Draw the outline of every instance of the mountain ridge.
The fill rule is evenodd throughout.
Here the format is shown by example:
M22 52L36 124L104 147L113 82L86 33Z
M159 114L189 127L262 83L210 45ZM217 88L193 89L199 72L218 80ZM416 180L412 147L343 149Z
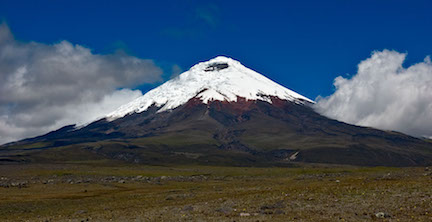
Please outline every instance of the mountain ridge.
M313 102L302 96L233 61L222 63L228 59L217 57L216 60L200 63L178 77L151 91L135 101L122 107L111 115L81 127L68 126L41 136L24 140L0 147L0 164L4 160L22 162L41 162L80 161L92 159L114 159L128 162L157 165L188 164L242 166L290 166L303 163L336 164L370 166L409 166L432 165L432 143L400 133L356 126L333 120L319 114L312 108ZM242 72L251 73L269 84L262 88L248 83L255 81L245 77L244 82L234 81L230 75L242 76ZM232 87L240 84L239 89ZM236 64L241 68L235 69Z

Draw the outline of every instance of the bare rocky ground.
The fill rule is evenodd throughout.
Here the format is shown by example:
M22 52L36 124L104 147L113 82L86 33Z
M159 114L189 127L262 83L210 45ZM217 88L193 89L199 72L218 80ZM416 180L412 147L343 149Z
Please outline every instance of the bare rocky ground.
M0 217L2 221L432 221L432 168L358 168L352 167L302 166L294 168L250 168L230 167L184 166L169 167L133 165L77 163L73 164L19 165L0 165Z

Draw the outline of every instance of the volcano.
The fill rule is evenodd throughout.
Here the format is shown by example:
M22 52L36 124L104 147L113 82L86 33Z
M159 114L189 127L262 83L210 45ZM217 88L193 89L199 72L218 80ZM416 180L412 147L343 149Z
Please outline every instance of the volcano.
M190 69L133 101L120 107L105 117L85 126L68 126L41 136L3 145L0 150L1 161L26 162L52 162L112 159L136 163L164 165L177 164L190 164L244 166L288 166L308 163L356 165L367 166L412 166L432 164L432 142L409 136L401 133L351 125L324 117L315 111L313 101L276 83L262 75L244 66L240 62L224 57L217 57L208 61L199 63Z

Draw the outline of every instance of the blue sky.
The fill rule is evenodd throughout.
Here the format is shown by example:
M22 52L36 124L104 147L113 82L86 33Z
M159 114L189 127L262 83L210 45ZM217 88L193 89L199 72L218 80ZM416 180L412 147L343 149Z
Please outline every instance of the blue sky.
M432 54L432 1L363 0L359 1L338 0L330 1L197 1L193 0L173 1L116 1L100 0L84 1L48 0L42 1L0 0L0 144L43 134L69 124L84 124L104 116L170 78L173 70L186 70L196 63L222 55L234 58L279 83L313 100L320 96L314 109L326 116L352 124L399 131L416 136L432 137L432 105L432 63L427 56Z
M107 53L121 49L132 55L142 58L153 59L166 70L165 78L168 78L171 65L178 64L184 71L197 62L209 59L218 55L225 55L240 60L243 64L308 97L315 99L318 95L327 96L333 92L333 79L339 75L354 74L360 61L366 59L374 50L393 49L402 52L409 52L406 63L417 63L432 52L432 17L430 1L397 1L393 0L365 1L225 1L49 1L10 1L0 0L0 18L9 25L16 38L22 41L33 41L45 43L54 43L65 40L91 48L95 53Z

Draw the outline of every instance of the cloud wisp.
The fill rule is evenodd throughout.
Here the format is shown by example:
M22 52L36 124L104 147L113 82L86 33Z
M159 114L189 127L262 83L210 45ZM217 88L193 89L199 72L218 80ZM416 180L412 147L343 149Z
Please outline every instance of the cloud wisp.
M190 38L194 39L198 37L199 38L206 36L210 32L217 30L220 26L220 8L216 4L209 3L196 6L192 6L184 12L184 16L178 24L174 26L167 27L161 31L161 34L165 36L181 39L182 38ZM184 4L183 2L180 4Z
M197 18L208 24L208 25L213 27L217 25L219 21L219 16L217 16L219 13L219 7L218 9L217 5L211 4L207 4L196 8L195 11L196 18Z
M340 76L334 80L334 84L336 91L328 97L324 98L318 98L316 106L316 110L325 116L349 123L358 125L375 127L381 129L397 131L420 137L432 137L432 65L430 57L426 57L424 61L404 68L403 63L407 54L394 51L384 50L371 53L371 57L361 62L358 66L358 72L351 79L347 79Z
M161 80L162 70L151 60L140 59L121 52L107 55L95 54L88 48L65 41L54 44L46 44L34 42L20 42L15 39L7 25L3 23L0 27L0 80L0 131L0 144L32 136L36 136L69 124L81 124L89 122L101 117L135 98L142 95L141 91L132 89L137 86L146 83L153 83Z

